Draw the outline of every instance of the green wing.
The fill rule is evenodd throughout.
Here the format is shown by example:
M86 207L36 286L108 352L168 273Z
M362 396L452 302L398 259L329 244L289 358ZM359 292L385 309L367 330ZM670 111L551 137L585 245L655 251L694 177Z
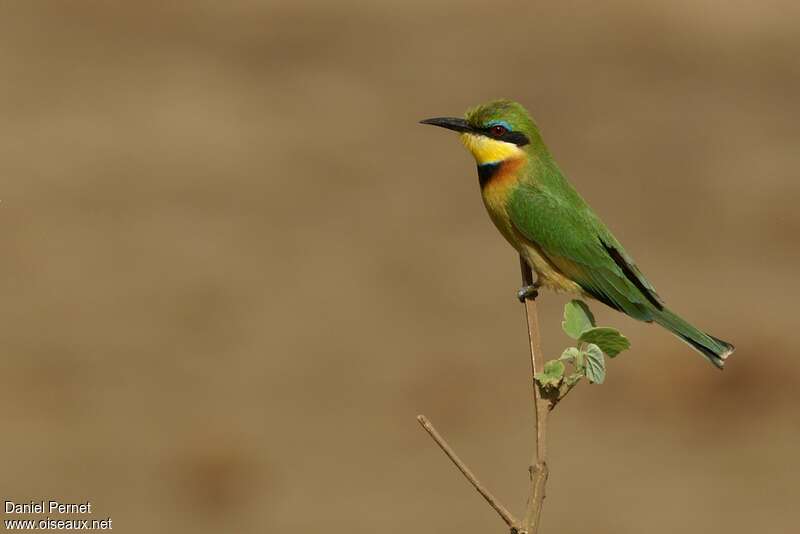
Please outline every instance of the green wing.
M615 238L577 193L569 187L562 195L554 195L545 190L527 184L519 186L509 199L508 210L512 223L523 236L537 245L555 267L570 279L576 282L589 294L608 305L637 319L647 321L653 320L655 310L663 310L663 303L653 287L642 274Z

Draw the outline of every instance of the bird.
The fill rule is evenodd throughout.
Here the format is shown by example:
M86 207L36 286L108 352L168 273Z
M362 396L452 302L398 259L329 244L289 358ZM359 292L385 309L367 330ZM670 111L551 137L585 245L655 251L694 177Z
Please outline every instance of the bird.
M490 218L499 231L536 274L535 284L521 287L516 296L522 301L536 296L539 287L596 300L634 319L660 325L693 348L720 370L734 350L733 345L700 330L670 310L621 244L564 176L544 142L538 127L526 109L517 101L500 99L469 109L462 118L440 116L419 122L459 132L461 141L475 159L482 200Z

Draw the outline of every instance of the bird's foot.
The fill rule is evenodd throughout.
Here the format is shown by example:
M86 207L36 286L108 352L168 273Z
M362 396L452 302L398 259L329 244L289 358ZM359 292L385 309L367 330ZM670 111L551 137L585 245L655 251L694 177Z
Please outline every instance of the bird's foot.
M541 284L535 284L531 285L522 286L517 292L517 296L518 300L522 303L529 299L534 300L538 295L538 290Z

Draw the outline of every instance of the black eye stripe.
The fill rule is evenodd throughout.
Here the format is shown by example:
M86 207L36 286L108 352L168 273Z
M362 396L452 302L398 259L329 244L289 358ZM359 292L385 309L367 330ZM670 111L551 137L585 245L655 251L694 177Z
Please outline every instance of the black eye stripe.
M492 131L492 128L484 128L480 130L482 134L486 135L488 137L502 141L509 142L521 146L529 144L530 142L526 135L521 132L511 131L506 130L501 134L499 135Z
M506 141L513 143L519 146L523 146L529 144L530 142L526 135L520 132L508 132L503 136Z

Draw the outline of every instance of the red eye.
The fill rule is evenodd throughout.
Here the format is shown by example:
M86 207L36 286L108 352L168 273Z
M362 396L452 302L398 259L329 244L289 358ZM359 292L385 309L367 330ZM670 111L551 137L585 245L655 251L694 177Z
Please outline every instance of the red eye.
M504 126L500 125L494 125L496 126L492 126L490 130L493 135L498 137L502 136L509 131Z

